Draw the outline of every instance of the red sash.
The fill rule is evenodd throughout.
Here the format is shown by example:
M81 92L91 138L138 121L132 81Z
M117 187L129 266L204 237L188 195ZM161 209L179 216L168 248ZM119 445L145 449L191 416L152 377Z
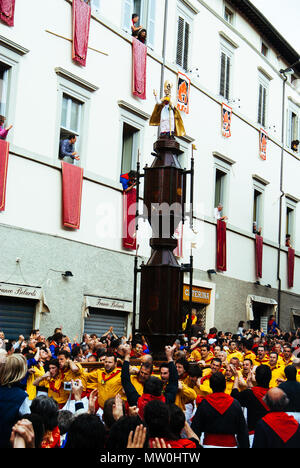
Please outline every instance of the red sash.
M137 405L139 410L139 415L142 420L144 417L144 409L147 404L152 401L160 401L165 403L165 398L163 395L159 396L155 396L148 394L143 394L141 395L143 396L139 397Z
M203 445L207 445L223 447L236 447L237 445L236 439L234 435L232 434L205 434L204 438Z
M206 400L213 408L221 414L221 415L225 413L229 407L230 407L234 400L231 396L222 392L221 393L217 392L210 395L204 396L206 397L197 396L196 400L196 404L198 405L203 401L201 400Z
M262 418L267 425L281 438L284 443L285 443L295 434L298 429L299 425L293 416L289 416L289 415L283 412L273 412L269 413Z
M253 387L251 390L255 396L268 412L269 410L269 409L265 402L264 403L263 398L268 391L269 389L262 387Z
M103 371L101 375L102 381L105 385L106 382L110 380L117 375L120 374L121 370L119 368L118 370L112 373L107 376L106 376L104 372Z

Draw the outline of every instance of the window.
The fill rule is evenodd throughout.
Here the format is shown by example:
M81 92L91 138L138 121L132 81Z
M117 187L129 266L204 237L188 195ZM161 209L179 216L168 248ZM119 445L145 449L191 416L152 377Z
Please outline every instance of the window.
M122 149L122 162L121 173L123 174L128 172L133 169L136 170L137 155L139 147L139 130L125 122L123 124Z
M139 20L138 25L142 25L147 31L147 46L154 49L155 41L155 27L156 5L156 0L123 0L123 24L122 26L125 31L131 34L132 14L135 13L139 16Z
M81 119L83 103L68 95L64 93L62 99L61 119L60 130L60 140L65 139L71 134L75 134L77 139L76 143L76 147L74 148L78 153L78 147L80 146L80 142Z
M253 206L253 223L256 223L257 229L258 231L262 226L262 207L263 195L261 191L257 189L254 189Z
M225 98L225 99L229 100L231 92L231 77L232 71L233 53L233 49L228 42L222 39L221 45L220 68L220 83L219 94Z
M214 213L215 215L215 210L220 203L223 207L222 214L228 216L229 206L229 197L230 175L231 169L235 162L226 156L218 152L213 152L214 160L215 161L214 168L215 173L214 174L215 185L214 190Z
M268 94L269 82L267 78L260 74L259 79L258 100L258 113L257 122L264 127L266 127L266 119Z
M220 204L224 205L224 193L226 177L226 173L218 169L216 169L215 182L215 199L214 206L216 207Z
M286 227L285 232L287 241L288 237L290 241L290 245L286 242L286 246L295 246L295 240L296 228L295 230L296 222L296 211L297 203L296 199L288 198L290 197L286 196Z
M292 149L292 142L296 140L299 140L300 131L299 130L299 112L298 108L294 103L290 101L289 103L289 107L287 111L287 146Z
M286 212L286 235L293 233L294 221L294 209L293 209L288 206L287 205ZM291 240L292 242L292 239Z
M7 106L8 93L9 83L9 75L10 67L3 63L0 63L0 114L6 116Z
M228 23L233 24L233 20L234 14L232 10L227 6L225 6L224 9L224 18Z
M187 71L188 68L189 53L190 39L190 31L191 33L190 23L181 13L178 17L177 39L176 58L176 64L180 66Z
M269 50L265 43L262 42L261 46L261 50L262 56L263 54L266 58L268 54L268 50Z

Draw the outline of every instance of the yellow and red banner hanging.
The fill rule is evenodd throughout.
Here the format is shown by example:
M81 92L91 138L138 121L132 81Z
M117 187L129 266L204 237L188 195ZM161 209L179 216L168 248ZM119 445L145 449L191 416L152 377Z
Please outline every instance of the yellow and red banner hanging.
M268 135L263 128L260 129L259 138L259 154L261 159L266 160L267 152L267 145Z
M227 105L228 104L222 103L221 109L222 125L222 134L225 138L229 138L231 135L231 130L232 112L232 108Z
M191 80L184 74L180 72L178 72L177 89L177 108L181 111L186 112L184 113L189 114L190 92Z

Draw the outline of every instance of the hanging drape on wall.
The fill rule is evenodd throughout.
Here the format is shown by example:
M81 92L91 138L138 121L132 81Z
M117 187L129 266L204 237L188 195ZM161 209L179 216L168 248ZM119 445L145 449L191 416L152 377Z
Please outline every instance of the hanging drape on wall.
M138 40L134 38L132 40L132 70L133 76L132 78L133 94L141 99L146 100L146 86L147 64L147 46Z
M63 224L66 227L76 229L80 229L81 207L82 196L83 174L83 169L70 163L62 162L62 180Z
M223 102L221 107L222 125L222 134L225 138L229 138L231 135L231 128L232 112L232 108L227 105L224 103Z
M256 267L256 277L258 278L262 278L262 271L263 251L263 237L259 235L256 235L255 244Z
M294 286L294 273L295 255L295 251L293 248L289 247L288 250L288 287L291 288Z
M6 192L7 172L8 168L9 152L9 143L3 140L0 140L0 211L5 211Z
M73 19L73 30L72 53L72 59L84 67L86 64L89 36L91 13L91 7L86 3L82 0L73 0L73 7L72 11Z
M14 20L15 4L15 0L0 0L0 19L4 22L9 26L14 26Z
M217 220L217 247L216 264L217 270L222 271L226 271L227 267L227 261L226 263L227 253L227 245L226 236L227 238L226 222L222 220Z
M123 234L122 243L123 247L127 249L136 250L136 223L135 219L136 215L136 190L137 189L133 188L127 192L123 191Z

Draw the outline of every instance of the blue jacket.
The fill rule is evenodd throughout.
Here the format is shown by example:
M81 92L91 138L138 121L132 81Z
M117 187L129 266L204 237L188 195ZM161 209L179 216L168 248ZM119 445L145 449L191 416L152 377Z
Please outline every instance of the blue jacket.
M0 448L10 448L10 441L9 443L12 428L14 424L18 421L19 417L19 410L27 396L26 392L16 385L12 385L11 387L5 386L0 386Z

